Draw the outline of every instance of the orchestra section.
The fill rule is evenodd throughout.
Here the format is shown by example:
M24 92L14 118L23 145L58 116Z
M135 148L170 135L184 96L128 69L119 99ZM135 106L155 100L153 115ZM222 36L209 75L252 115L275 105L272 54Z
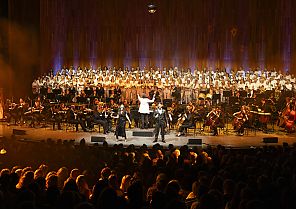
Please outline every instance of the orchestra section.
M244 136L246 130L251 129L255 131L271 132L280 131L292 134L295 130L296 109L295 86L295 77L287 73L282 73L275 70L257 69L250 70L202 69L158 68L129 68L87 67L81 68L67 67L35 79L32 85L32 96L16 100L8 99L3 103L4 117L8 125L14 125L27 126L35 128L51 126L53 130L61 130L65 127L72 127L76 131L82 131L86 132L97 131L96 127L102 128L102 133L107 134L115 131L120 113L120 106L123 106L131 123L125 124L129 128L153 128L155 123L153 113L156 109L158 104L162 104L166 112L168 121L165 132L174 131L180 137L187 135L190 128L198 129L201 134L207 132L215 137L221 133L217 130ZM149 98L156 98L150 106L149 122L148 126L141 124L138 95L145 95Z

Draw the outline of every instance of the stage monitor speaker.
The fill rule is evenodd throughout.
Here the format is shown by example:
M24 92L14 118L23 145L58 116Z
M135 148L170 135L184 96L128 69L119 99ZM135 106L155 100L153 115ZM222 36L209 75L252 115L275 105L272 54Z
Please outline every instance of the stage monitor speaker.
M91 142L100 143L104 143L102 142L106 141L106 137L95 136L91 136Z
M13 135L26 135L26 131L24 130L17 129L13 129Z
M154 136L154 132L152 131L133 131L133 135L132 133L133 136L144 137L153 137Z
M188 143L186 144L191 145L202 145L202 139L196 138L190 138L192 139L188 139Z
M278 137L264 137L263 139L263 143L278 143Z

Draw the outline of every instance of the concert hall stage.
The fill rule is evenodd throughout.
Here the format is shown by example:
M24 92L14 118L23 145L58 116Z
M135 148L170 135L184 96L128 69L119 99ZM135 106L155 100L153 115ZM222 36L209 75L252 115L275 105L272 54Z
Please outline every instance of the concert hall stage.
M85 139L87 144L97 143L90 140L101 142L104 138L108 144L112 145L121 143L125 146L132 144L136 146L140 146L144 144L148 146L153 146L154 137L134 136L140 134L133 134L133 132L140 132L146 131L152 133L153 129L144 130L140 129L127 129L127 139L126 141L119 137L120 141L116 140L114 133L104 134L96 132L81 132L83 131L76 132L73 130L52 130L52 127L40 128L29 128L25 126L13 126L15 125L8 126L4 123L0 125L0 136L11 136L15 131L16 135L16 139L20 140L37 142L45 140L49 138L53 140L61 139L64 140L75 140L76 144L83 138ZM191 138L194 141L199 141L193 139L201 139L203 145L213 145L215 146L220 144L228 147L237 148L258 147L266 145L281 145L285 142L291 145L291 144L296 143L296 134L287 134L283 132L277 131L273 133L262 133L262 131L253 132L249 132L248 135L240 136L236 136L234 132L230 129L227 134L222 132L217 136L211 136L209 132L194 135L191 129L187 136L177 137L175 131L173 130L165 136L166 143L158 142L165 147L171 144L178 146L186 145ZM275 138L278 137L278 143L264 143L262 138ZM200 145L191 145L194 146L202 146Z

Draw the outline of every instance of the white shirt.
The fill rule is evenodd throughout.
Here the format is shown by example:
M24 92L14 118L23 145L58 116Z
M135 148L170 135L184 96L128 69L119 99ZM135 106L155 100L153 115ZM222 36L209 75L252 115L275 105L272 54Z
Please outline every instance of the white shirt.
M153 98L154 99L149 100L151 99L145 98L141 98L138 94L138 98L140 102L139 111L138 111L139 113L148 114L150 113L149 108L149 103L153 103L155 99L154 95Z

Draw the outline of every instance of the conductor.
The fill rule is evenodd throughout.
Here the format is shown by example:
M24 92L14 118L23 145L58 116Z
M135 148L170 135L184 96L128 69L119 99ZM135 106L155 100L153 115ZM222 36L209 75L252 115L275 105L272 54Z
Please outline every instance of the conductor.
M149 114L150 112L149 107L149 103L153 103L155 99L155 94L154 94L152 99L147 98L146 94L144 93L143 93L141 98L138 93L138 98L140 102L139 111L139 112L141 115L141 129L148 128L149 118Z

